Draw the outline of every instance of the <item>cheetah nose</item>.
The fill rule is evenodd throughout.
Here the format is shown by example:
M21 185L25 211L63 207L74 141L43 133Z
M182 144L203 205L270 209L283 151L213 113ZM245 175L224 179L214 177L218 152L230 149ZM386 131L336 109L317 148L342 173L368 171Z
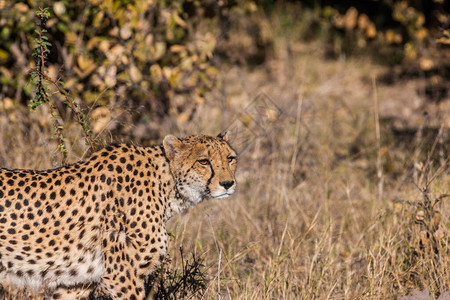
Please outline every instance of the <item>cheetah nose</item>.
M226 189L228 189L234 185L234 181L222 181L218 183Z

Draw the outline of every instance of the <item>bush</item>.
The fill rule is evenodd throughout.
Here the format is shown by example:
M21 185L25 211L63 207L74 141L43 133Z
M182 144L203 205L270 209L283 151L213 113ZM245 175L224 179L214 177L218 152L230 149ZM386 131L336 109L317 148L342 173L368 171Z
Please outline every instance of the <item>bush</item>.
M94 118L101 118L113 112L94 109L105 105L126 107L134 112L129 121L134 123L168 115L171 97L176 93L189 94L195 101L202 101L204 93L214 86L217 70L210 61L216 44L216 39L212 34L198 29L199 20L207 18L203 4L189 1L128 1L116 0L108 1L86 0L84 1L41 1L40 5L50 7L50 17L46 25L51 45L47 68L49 76L54 79L61 76L72 98L84 107L91 107ZM36 67L30 52L34 48L35 8L26 3L17 1L1 2L0 63L0 80L4 97L12 99L16 103L26 104L33 95L33 86L29 84L28 71ZM94 134L102 131L107 122L93 124ZM110 129L119 129L121 122L116 122ZM59 107L64 118L67 113L64 108Z

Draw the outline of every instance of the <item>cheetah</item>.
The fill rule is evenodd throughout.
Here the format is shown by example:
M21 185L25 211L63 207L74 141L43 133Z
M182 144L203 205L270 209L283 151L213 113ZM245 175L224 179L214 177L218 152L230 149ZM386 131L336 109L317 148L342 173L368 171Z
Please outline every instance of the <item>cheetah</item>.
M160 264L165 256L168 242L165 224L173 216L207 199L226 199L236 191L235 173L237 164L237 153L228 142L228 133L216 136L198 135L183 138L167 135L161 145L143 147L127 144L115 144L93 153L88 160L54 169L41 171L36 170L0 169L0 284L39 294L46 290L46 297L53 299L86 299L95 287L115 299L145 299L144 281Z

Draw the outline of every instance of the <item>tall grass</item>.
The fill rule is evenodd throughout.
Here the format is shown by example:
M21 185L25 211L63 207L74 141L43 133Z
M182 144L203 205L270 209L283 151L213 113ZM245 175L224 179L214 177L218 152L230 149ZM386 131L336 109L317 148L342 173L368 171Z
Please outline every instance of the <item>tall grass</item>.
M298 52L289 57L281 48L280 59L270 66L272 71L269 75L258 70L231 69L226 71L225 85L220 95L229 103L241 103L243 109L262 90L271 96L284 112L268 135L259 137L240 157L238 174L239 190L234 198L219 202L207 202L170 222L169 228L176 234L170 245L173 267L179 266L176 251L180 246L204 256L210 281L203 298L213 299L393 299L410 293L412 289L429 289L432 296L437 296L450 288L450 259L448 254L449 200L445 195L450 192L449 159L437 153L438 149L446 149L440 135L424 139L418 138L406 145L391 133L389 126L376 115L378 102L389 101L379 98L384 86L379 86L380 93L376 94L371 79L381 70L367 61L323 62L315 55ZM238 78L246 78L242 85ZM200 111L199 118L206 115Z
M183 270L188 256L200 257L207 283L203 294L195 293L187 296L208 299L393 299L410 293L412 289L428 289L434 297L450 288L450 263L448 230L450 206L448 197L450 182L448 158L437 153L446 146L438 136L431 139L417 138L405 146L376 115L377 104L396 99L383 99L383 86L379 86L377 95L371 78L380 72L380 68L364 60L322 61L319 47L313 45L289 44L281 39L276 46L277 59L267 63L266 68L250 70L223 65L223 87L208 96L212 100L199 108L193 121L177 128L180 134L202 132L213 134L226 127L263 90L283 112L268 126L267 135L257 136L239 158L238 183L240 188L232 198L222 201L208 201L171 220L167 226L172 236L169 243L169 261L165 267L174 270ZM53 158L44 136L51 134L51 125L39 123L38 115L31 115L37 119L29 122L27 112L0 113L0 164L9 167L45 168L52 166ZM72 161L83 156L82 145L74 143L68 146ZM65 135L69 141L77 141L76 136L81 136L80 130L69 126ZM173 135L174 121L167 128ZM403 93L400 84L397 92ZM181 246L185 257L179 252Z

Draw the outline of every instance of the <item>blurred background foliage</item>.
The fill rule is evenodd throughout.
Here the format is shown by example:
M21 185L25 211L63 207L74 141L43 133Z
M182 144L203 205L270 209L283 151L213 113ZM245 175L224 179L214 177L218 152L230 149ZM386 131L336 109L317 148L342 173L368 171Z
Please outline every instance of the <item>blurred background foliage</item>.
M345 55L369 55L378 61L393 66L402 66L387 74L385 81L395 80L395 76L425 74L429 77L430 97L437 101L447 93L450 62L448 52L450 20L448 14L450 4L442 0L429 0L321 1L315 0L293 1L252 1L248 0L224 1L171 0L165 1L102 0L60 1L0 1L0 110L6 110L26 105L33 94L33 87L29 82L29 71L35 66L31 54L34 44L35 12L38 7L50 7L51 17L47 24L49 40L52 44L48 67L49 73L53 78L61 77L72 97L89 112L93 133L99 134L106 130L111 133L124 135L142 143L159 139L159 122L169 115L176 116L180 124L189 120L199 104L205 103L205 93L220 86L218 61L248 66L260 66L273 54L273 42L278 32L274 32L271 22L276 15L284 33L296 39L321 42L326 58L335 59ZM62 119L67 118L68 110L56 101Z

